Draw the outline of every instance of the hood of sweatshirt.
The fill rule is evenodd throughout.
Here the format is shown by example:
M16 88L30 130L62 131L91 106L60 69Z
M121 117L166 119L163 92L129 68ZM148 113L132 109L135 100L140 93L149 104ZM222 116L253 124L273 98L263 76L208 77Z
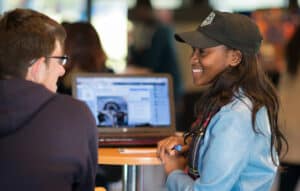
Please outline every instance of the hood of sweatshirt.
M41 85L36 83L21 79L11 79L9 80L0 80L0 137L2 137L13 133L19 129L24 127L43 107L55 94L51 92Z

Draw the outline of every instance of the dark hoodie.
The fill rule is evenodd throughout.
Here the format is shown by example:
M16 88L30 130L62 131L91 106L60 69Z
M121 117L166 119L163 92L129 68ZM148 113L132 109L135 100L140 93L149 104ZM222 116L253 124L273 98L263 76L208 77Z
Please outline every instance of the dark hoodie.
M0 186L1 190L20 191L20 190L41 191L48 191L94 190L95 171L97 164L97 137L95 121L91 113L85 104L68 96L56 94L49 91L41 85L21 79L15 79L11 80L0 80Z

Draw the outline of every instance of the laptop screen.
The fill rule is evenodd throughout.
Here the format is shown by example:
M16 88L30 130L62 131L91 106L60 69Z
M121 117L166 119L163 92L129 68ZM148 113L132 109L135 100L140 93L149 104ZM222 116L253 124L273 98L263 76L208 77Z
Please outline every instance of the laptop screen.
M122 132L149 131L153 132L153 129L158 129L162 134L164 131L174 131L175 127L174 120L173 96L172 83L170 76L163 74L153 74L144 76L132 75L98 74L79 74L74 77L73 82L73 96L78 99L84 101L88 106L92 112L97 124L99 131L108 132Z

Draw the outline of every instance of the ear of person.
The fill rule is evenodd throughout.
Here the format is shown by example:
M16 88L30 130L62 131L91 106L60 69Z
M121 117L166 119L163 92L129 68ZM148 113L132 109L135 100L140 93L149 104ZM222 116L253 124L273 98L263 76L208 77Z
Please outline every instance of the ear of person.
M45 69L46 67L45 63L45 59L46 58L42 57L38 59L28 68L27 76L26 74L26 79L31 81L39 83L41 81L44 74Z
M237 50L232 50L230 54L231 59L230 64L230 66L234 67L238 65L241 61L242 59L242 55L241 51Z

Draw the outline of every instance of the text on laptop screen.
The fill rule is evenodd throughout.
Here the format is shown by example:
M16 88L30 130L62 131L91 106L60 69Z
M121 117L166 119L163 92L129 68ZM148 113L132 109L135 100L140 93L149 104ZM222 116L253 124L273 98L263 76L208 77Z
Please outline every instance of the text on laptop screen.
M88 77L90 76L85 77L81 76L76 78L76 97L86 103L94 115L98 127L127 127L131 128L136 127L143 127L170 126L171 122L171 112L169 96L169 86L168 78L164 77L104 77Z

